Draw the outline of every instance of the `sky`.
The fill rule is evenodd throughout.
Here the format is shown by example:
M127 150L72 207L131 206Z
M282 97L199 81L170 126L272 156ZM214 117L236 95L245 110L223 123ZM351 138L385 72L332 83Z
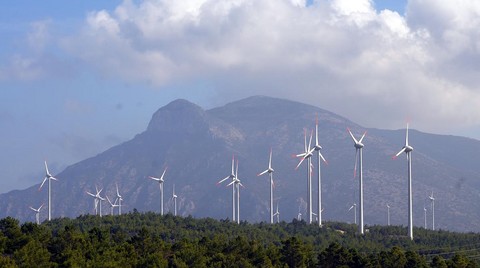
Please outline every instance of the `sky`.
M0 193L26 188L43 180L43 160L48 161L52 174L58 173L68 166L130 139L145 130L153 112L177 98L186 99L208 109L253 95L265 95L308 103L344 116L366 127L402 129L408 117L412 128L426 132L480 138L480 2L476 0L235 0L212 0L58 1L31 1L20 0L0 2L0 145L1 153L0 160Z

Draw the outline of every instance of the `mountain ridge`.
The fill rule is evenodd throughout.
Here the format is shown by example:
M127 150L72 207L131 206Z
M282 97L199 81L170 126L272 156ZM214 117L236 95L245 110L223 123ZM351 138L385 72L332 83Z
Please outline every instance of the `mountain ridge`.
M354 221L347 208L358 198L357 182L353 178L354 148L345 128L350 127L355 134L369 131L364 141L365 213L366 225L385 223L386 203L392 203L392 224L406 224L406 165L403 156L394 162L390 157L403 146L405 130L383 130L363 127L343 117L317 107L292 101L262 96L254 96L207 110L186 100L175 100L157 110L153 115L145 131L138 134L132 139L70 166L58 174L59 182L52 182L53 195L53 216L75 216L93 212L93 200L86 195L84 191L93 191L96 185L112 198L115 194L115 183L118 183L125 200L125 211L135 208L141 211L159 211L158 185L147 179L148 176L158 176L168 166L165 185L165 210L169 212L171 188L175 182L178 199L179 214L186 216L224 218L231 216L231 190L215 186L216 182L229 174L232 154L239 160L239 174L245 186L241 191L241 218L250 221L265 221L268 217L268 183L266 179L255 175L267 166L269 148L273 149L274 178L276 185L274 196L284 216L292 219L303 209L306 189L304 164L295 172L296 160L289 156L303 150L304 128L314 129L317 114L319 119L320 142L324 148L322 152L330 164L322 167L324 220ZM429 205L423 200L432 189L437 194L436 215L437 228L465 231L472 231L480 228L478 208L474 200L478 196L480 169L473 160L480 142L463 137L428 134L411 129L411 136L413 147L414 225L423 226L423 205ZM0 216L13 216L23 220L32 220L32 214L25 207L45 203L46 191L37 192L38 184L26 189L0 195ZM442 152L438 143L445 147Z

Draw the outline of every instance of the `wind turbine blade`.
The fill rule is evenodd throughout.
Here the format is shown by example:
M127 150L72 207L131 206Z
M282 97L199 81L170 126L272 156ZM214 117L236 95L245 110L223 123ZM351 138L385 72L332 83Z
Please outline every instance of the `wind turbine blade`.
M367 131L365 131L361 138L360 137L359 143L363 143L362 142L367 133Z
M322 160L327 164L328 163L322 154L319 152L319 155Z
M230 178L230 176L228 176L218 182L216 183L219 184L220 184L226 180Z
M52 180L58 181L58 179L52 176L50 176L49 179L54 179Z
M235 177L238 178L238 166L239 160L237 159L236 169L235 173Z
M155 177L150 176L147 178L149 178L156 181L160 181L160 179Z
M409 124L407 123L406 131L406 135L405 144L407 147L409 145L408 140L408 134Z
M233 184L234 183L236 182L234 181L231 182L225 186L227 187Z
M308 130L304 129L304 152L307 152L307 142L306 144L307 136L307 131Z
M392 157L394 159L398 157L398 156L404 152L405 152L406 148L405 147L401 149L403 150L400 150L397 154Z
M298 164L297 165L295 169L296 171L305 159L303 156L302 158Z
M271 169L272 165L272 149L271 147L269 159L269 164L268 168Z
M310 136L308 147L308 150L307 148L306 152L310 152L311 151L310 147L311 148L312 137L313 135L313 131L312 129Z
M113 206L113 205L108 196L106 196L106 198L110 205Z
M48 177L45 177L38 190L40 190L43 186L46 181L47 181Z
M354 136L353 135L350 129L348 128L347 127L348 132L350 135L355 144L358 143L358 142Z
M116 188L117 198L120 198L121 196L119 193L118 185L116 182Z
M353 205L347 210L349 211L354 208L354 205Z
M258 174L256 175L259 176L263 175L269 171L267 170L266 170Z
M162 181L164 176L166 172L168 167L166 167L163 172L159 180Z
M86 193L91 196L94 197L95 197L97 196L87 191Z
M232 161L231 174L234 175L235 174L234 171L234 154L232 154Z
M46 161L44 161L46 174L49 175L50 173L48 169L48 166Z

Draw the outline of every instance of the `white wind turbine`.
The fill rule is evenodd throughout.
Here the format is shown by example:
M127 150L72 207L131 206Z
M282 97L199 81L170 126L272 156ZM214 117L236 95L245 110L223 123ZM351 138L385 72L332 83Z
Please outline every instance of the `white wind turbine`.
M110 212L112 213L110 213L113 217L114 213L114 208L120 206L117 204L118 200L117 198L113 204L107 195L106 198L110 206Z
M305 131L304 148L304 152L296 155L294 156L302 158L298 164L295 169L299 169L298 168L305 159L307 159L307 207L308 219L308 223L312 223L312 197L311 176L311 167L312 165L311 160L311 156L313 155L314 147L312 150L311 146L312 136L313 133L311 133L309 143L307 148L306 137L306 129Z
M411 152L413 151L413 147L409 145L408 132L408 124L407 122L406 133L405 144L401 150L394 156L393 157L394 159L404 152L406 153L408 169L408 207L409 205L408 212L408 236L409 236L412 241L413 239L413 214L412 201L413 203L412 196L412 173L411 175L412 170L411 165L412 161Z
M172 198L174 202L174 216L177 216L177 196L175 192L175 185L174 183L173 188Z
M228 186L232 185L235 189L237 195L236 206L237 204L236 213L237 211L236 220L238 225L240 222L240 186L244 187L241 181L238 177L238 159L237 161L236 169L235 174L235 176L232 182L231 182L226 186Z
M278 201L277 203L276 211L273 215L274 217L275 215L277 219L277 223L281 222L280 221L279 215L280 216Z
M52 220L51 219L51 180L59 181L53 176L52 176L48 169L47 163L45 160L45 171L46 173L42 183L39 188L38 190L40 191L46 181L48 180L48 221Z
M99 190L97 186L95 186L96 192L96 194L91 193L87 191L85 192L89 195L93 197L94 197L94 207L95 215L99 214L101 218L102 214L102 208L101 201L102 201L106 200L104 198L100 196L101 191L102 193L103 188Z
M387 226L390 226L390 205L388 204L386 205L387 209Z
M232 161L231 174L226 177L223 179L217 182L217 185L220 184L228 179L232 179L233 182L235 180L234 161L234 156L232 156ZM235 185L233 185L232 188L232 221L236 222L235 204Z
M39 215L41 208L45 205L43 204L37 209L36 209L30 206L29 208L35 212L36 223L39 224L40 224Z
M164 178L165 172L166 174L167 167L166 167L163 172L160 178L158 178L150 176L148 177L151 179L158 182L159 183L160 195L160 214L163 215L164 215L164 201L163 203L164 197L164 193L163 188Z
M432 216L432 230L435 230L435 216L434 211L435 203L435 199L433 194L433 190L432 193L429 197L428 197L431 202Z
M274 184L273 179L273 174L274 170L272 167L272 150L271 148L270 152L268 168L264 171L258 174L257 176L260 176L265 174L268 173L270 178L270 222L272 225L274 216L273 209L273 188Z
M354 204L347 210L349 211L353 209L354 211L354 223L357 224L356 208L357 204L356 203L352 203Z
M118 202L118 215L121 215L121 210L123 198L122 197L119 193L118 185L116 182L116 195Z
M354 174L354 178L356 178L356 175L357 163L359 167L359 204L360 208L359 210L360 214L359 221L359 232L360 234L364 234L364 227L363 214L364 216L363 207L363 153L363 149L364 145L362 142L366 134L366 131L358 141L354 136L349 128L348 131L354 143L354 146L356 150L355 159Z
M313 148L317 153L317 157L318 179L318 214L317 213L318 219L318 225L322 227L322 210L323 212L322 205L322 200L321 179L321 160L323 160L327 165L327 162L323 156L320 151L322 148L318 140L318 115L317 113L316 121L315 142L315 144Z

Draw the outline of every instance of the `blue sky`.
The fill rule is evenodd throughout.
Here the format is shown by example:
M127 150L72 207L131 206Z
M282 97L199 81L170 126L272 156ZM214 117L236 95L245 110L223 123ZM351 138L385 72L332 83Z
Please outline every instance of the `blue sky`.
M480 24L471 19L479 16L479 5L474 1L455 1L439 4L432 0L393 1L343 0L317 1L288 0L276 1L147 0L143 1L81 1L77 2L53 1L13 1L0 3L0 94L1 162L0 192L25 188L42 181L44 159L48 160L55 174L67 166L95 155L112 146L131 138L145 129L152 114L160 107L177 98L185 98L206 108L258 94L290 99L316 105L349 118L367 127L402 129L406 117L412 118L412 127L423 131L480 138L480 114L474 109L480 102L478 86Z

